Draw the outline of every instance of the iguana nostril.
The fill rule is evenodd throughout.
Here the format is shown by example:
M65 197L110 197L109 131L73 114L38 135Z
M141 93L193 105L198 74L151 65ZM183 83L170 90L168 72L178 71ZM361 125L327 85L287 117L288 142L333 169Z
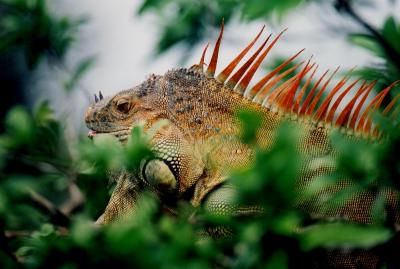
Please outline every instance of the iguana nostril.
M95 116L97 113L92 106L89 106L89 107L86 112L85 114L85 118L84 118L86 123L94 122L93 121L94 114Z
M86 124L90 123L92 119L91 118L89 111L90 112L89 110L88 110L85 115L84 121L85 119Z

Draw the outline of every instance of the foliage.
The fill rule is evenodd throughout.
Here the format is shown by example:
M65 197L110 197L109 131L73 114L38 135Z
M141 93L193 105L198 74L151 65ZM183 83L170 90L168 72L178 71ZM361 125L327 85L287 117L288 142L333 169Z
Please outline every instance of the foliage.
M239 204L263 205L263 213L249 218L235 218L231 216L216 216L202 209L195 209L184 203L178 206L178 217L173 217L165 214L159 201L149 193L141 198L137 212L126 216L124 220L102 227L96 227L92 220L100 214L109 195L105 170L128 169L149 153L146 149L146 139L139 127L134 130L132 141L125 150L109 136L94 142L85 139L76 146L77 155L71 154L64 139L60 123L54 119L47 105L43 103L31 117L21 106L11 110L7 117L6 132L0 136L1 151L0 218L5 238L0 251L4 268L66 268L106 268L110 266L141 268L213 268L217 265L222 268L258 268L267 264L272 268L296 268L296 264L310 264L325 247L340 249L355 249L374 248L393 249L392 242L398 235L389 209L378 195L372 213L378 221L373 225L362 225L340 220L310 222L309 216L299 208L292 206L299 200L306 199L322 189L338 182L347 174L354 180L345 199L349 199L365 190L372 190L383 194L391 190L399 190L399 158L393 153L399 150L400 136L398 122L381 117L378 119L388 135L381 143L355 143L339 134L334 136L332 142L342 153L330 160L340 167L340 174L332 173L317 179L303 191L297 186L301 168L305 163L307 157L297 147L302 133L293 132L291 124L284 124L280 129L273 147L269 150L258 148L251 137L254 131L242 137L250 142L256 152L254 165L248 169L232 173L232 184L237 185L236 199ZM72 201L67 187L76 182L86 201L71 212L62 212L63 204ZM232 237L215 240L201 234L211 226L229 226L234 232ZM258 124L247 119L254 118L252 113L238 113L245 129ZM330 206L335 204L335 199L343 199L343 193L338 192L322 202ZM52 209L43 205L43 200L53 205ZM197 221L190 223L194 213ZM17 257L18 262L11 258Z
M23 47L28 65L34 67L44 55L51 58L62 59L71 43L78 28L84 21L83 19L77 20L72 20L66 17L59 18L51 14L48 9L47 1L43 0L34 0L30 1L20 0L1 0L0 3L0 54L16 47Z
M25 100L27 91L32 93L36 90L28 82L35 77L35 70L45 59L50 66L56 64L64 69L67 69L64 58L76 39L81 25L87 21L82 17L78 19L65 16L62 17L54 14L52 8L47 0L0 0L0 68L2 71L0 74L0 80L2 84L2 89L13 93L0 99L0 131L3 131L3 121L6 113L13 105L21 105L32 102ZM90 57L77 65L71 72L71 76L65 83L65 90L71 91L83 76L91 67L94 59Z
M399 44L400 36L400 24L396 21L394 17L388 17L379 33L381 34L377 36L372 34L354 34L349 36L349 40L354 44L367 50L381 60L381 64L376 66L363 68L356 72L363 78L378 80L381 88L400 78L400 66L399 62L400 56L400 48ZM383 38L388 44L386 47L379 38ZM395 92L392 96L395 96Z
M223 0L189 1L185 0L181 1L161 0L162 1L144 0L138 11L139 15L151 12L155 12L162 22L163 27L160 36L156 50L158 53L162 53L174 45L179 42L183 42L190 48L200 41L206 33L209 26L215 27L219 27L222 17L227 24L234 16L238 14L245 20L253 20L263 18L267 18L271 13L275 12L282 16L285 12L306 2L310 2L310 0L289 0L271 1L249 0L244 1L238 0Z

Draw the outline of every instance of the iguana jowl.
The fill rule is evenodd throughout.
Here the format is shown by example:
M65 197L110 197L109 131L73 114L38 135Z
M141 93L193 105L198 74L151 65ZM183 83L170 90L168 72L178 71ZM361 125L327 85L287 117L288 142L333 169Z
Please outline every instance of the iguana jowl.
M129 139L132 128L144 122L144 131L150 130L160 119L166 121L151 139L151 146L157 158L143 161L137 176L121 173L117 181L117 186L104 213L98 222L107 223L117 218L127 210L133 208L141 187L150 186L161 194L166 193L177 200L189 197L192 204L198 206L203 203L212 210L223 210L230 206L223 198L231 194L229 187L223 185L231 169L249 165L252 159L252 150L237 138L241 128L234 116L237 110L253 110L262 114L262 124L257 134L257 142L261 147L268 148L273 142L277 127L284 119L289 119L307 131L300 147L307 155L322 156L335 150L330 147L327 137L333 129L339 129L348 136L357 137L376 135L377 131L373 126L368 114L379 107L383 99L395 83L383 90L362 110L368 96L377 82L349 82L349 76L345 77L332 87L328 85L337 70L331 73L327 71L310 86L319 66L309 60L287 68L302 51L298 52L249 88L249 84L258 68L284 32L282 32L273 39L270 34L266 39L244 63L239 65L245 56L254 46L264 29L249 44L219 75L215 75L219 50L223 32L223 26L216 42L209 65L205 64L206 47L199 63L187 69L174 69L161 76L152 75L140 85L107 98L100 97L87 111L85 121L93 136L103 133L113 134L123 143ZM370 222L368 212L350 206L345 206L342 213L352 219L362 222ZM339 114L337 108L354 89L355 94ZM390 113L394 106L395 100L385 108L384 113ZM324 92L328 92L327 96L322 98ZM301 72L294 73L299 67Z

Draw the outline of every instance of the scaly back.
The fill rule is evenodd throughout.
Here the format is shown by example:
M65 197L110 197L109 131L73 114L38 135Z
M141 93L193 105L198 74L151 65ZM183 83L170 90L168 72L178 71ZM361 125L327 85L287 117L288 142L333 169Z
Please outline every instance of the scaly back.
M224 86L223 88L239 95L243 98L264 108L282 117L286 117L329 129L333 127L339 128L348 135L353 134L360 136L376 136L379 132L370 117L371 112L379 109L385 97L389 92L399 81L393 83L381 91L371 100L367 102L367 98L372 92L377 81L370 82L357 80L350 81L350 72L336 84L330 85L339 68L332 71L327 70L318 78L316 74L319 66L310 59L296 64L284 71L304 50L300 51L285 61L258 81L253 86L249 87L250 82L261 64L286 30L281 31L274 39L271 34L245 62L240 65L242 60L254 46L264 31L264 26L256 37L217 75L215 73L217 68L219 51L224 29L223 21L220 33L215 45L209 65L205 64L205 57L208 45L204 49L200 62L191 67L203 73L206 77L214 79ZM383 115L392 116L397 112L393 107L400 97L398 94L383 110ZM338 112L338 107L349 99L342 110ZM310 87L312 79L317 81ZM295 73L296 69L300 69L300 72Z

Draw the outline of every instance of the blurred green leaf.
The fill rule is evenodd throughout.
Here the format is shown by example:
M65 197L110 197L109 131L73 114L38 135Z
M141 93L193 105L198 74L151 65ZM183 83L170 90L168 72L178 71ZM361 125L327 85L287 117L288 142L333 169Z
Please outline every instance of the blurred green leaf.
M249 0L244 2L243 15L246 19L251 20L269 16L271 13L276 12L280 16L292 9L307 1L301 0L291 0L271 1Z
M386 209L388 193L384 192L379 192L373 203L371 211L371 215L374 222L375 223L384 223L385 219L387 218L387 214Z
M103 174L107 170L117 170L123 168L123 156L121 144L118 141L113 135L105 134L101 134L94 137L93 141L86 141L83 143L81 148L84 160L94 164L96 169L99 169Z
M241 110L237 112L237 116L236 116L239 120L242 126L241 131L242 131L241 135L241 139L242 139L244 143L250 144L255 142L256 138L257 132L261 126L262 120L262 114L256 111L242 110Z
M66 17L59 18L51 13L48 6L48 1L44 0L16 1L8 1L2 0L0 3L0 13L1 17L0 22L0 54L19 47L24 50L26 61L29 67L33 68L38 64L43 57L59 60L63 58L67 50L74 40L74 37L80 25L86 21L86 18L72 20Z
M353 248L368 248L373 247L382 243L389 239L393 235L391 231L383 227L377 226L364 226L356 224L344 223L329 223L325 224L319 224L308 227L298 235L304 249L312 249L318 247L325 247L336 248L340 247Z
M400 25L396 22L394 17L388 17L385 22L382 29L382 34L398 53L400 53L400 46L399 42L400 38Z
M26 110L22 107L14 107L8 114L5 123L5 127L8 133L12 136L12 140L10 136L6 141L4 135L2 142L8 144L3 146L12 148L17 146L26 145L30 144L31 140L34 135L35 130L32 121L32 119Z
M149 150L148 139L145 135L144 137L143 129L140 127L133 127L131 134L131 138L128 143L126 151L126 156L125 163L128 170L133 170L138 169L141 160L148 158L152 158L150 157L154 154Z
M350 34L348 38L348 40L352 43L365 49L374 54L375 56L380 57L385 57L385 53L381 46L377 41L376 38L370 35L366 34Z
M52 120L53 120L53 113L54 111L50 108L49 103L48 101L44 101L38 105L34 114L34 121L38 123L39 125L43 125L47 123Z
M288 266L287 262L288 258L286 254L282 251L279 251L274 254L264 268L267 269L283 269L288 268Z
M144 0L142 4L140 6L138 10L138 14L141 14L151 9L160 9L170 2L172 1L170 0Z

